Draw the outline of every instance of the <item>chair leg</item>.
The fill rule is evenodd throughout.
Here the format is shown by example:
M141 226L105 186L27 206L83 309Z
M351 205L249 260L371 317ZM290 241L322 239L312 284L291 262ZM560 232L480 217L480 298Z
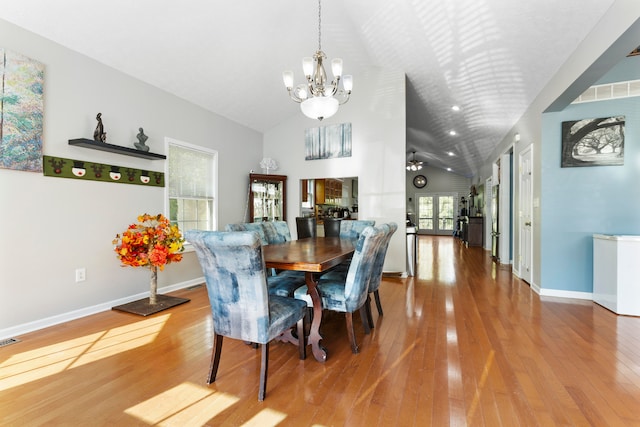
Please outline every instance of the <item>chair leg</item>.
M381 317L383 314L382 306L381 305L380 298L378 290L375 290L374 293L375 300L378 312Z
M369 335L371 331L367 310L367 304L366 302L360 307L359 311L365 334Z
M223 336L214 333L213 347L212 352L212 357L210 367L209 375L207 383L208 384L215 382L219 364L222 345L223 343Z
M306 316L302 318L297 322L297 333L298 337L299 355L300 360L306 359L306 349L305 330L304 332L305 326L305 322L304 320Z
M374 323L372 315L370 294L368 294L367 299L365 303L366 309L366 314L369 326L372 330L374 327Z
M268 363L269 343L264 343L266 344L262 344L261 365L260 381L258 401L263 401L265 397L266 391L267 379Z
M352 313L349 312L345 313L347 331L350 342L351 343L352 353L357 354L359 351L358 347L356 342L354 329L353 324L353 320Z

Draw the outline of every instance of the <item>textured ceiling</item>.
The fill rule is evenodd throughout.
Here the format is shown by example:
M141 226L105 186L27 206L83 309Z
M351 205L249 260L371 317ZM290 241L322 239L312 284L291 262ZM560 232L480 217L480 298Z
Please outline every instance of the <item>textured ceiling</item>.
M447 168L463 176L472 176L497 144L503 139L536 96L612 4L613 0L390 0L325 0L322 4L322 48L330 58L343 57L345 74L354 74L354 97L358 97L358 75L371 66L399 69L407 74L407 158L416 150L416 157L434 167ZM1 0L0 17L230 119L262 132L299 113L299 106L288 99L280 77L283 70L293 69L298 82L302 79L301 57L313 55L317 47L317 2L313 0L108 0ZM450 110L454 103L462 108L457 114ZM457 136L449 136L449 130L456 130Z

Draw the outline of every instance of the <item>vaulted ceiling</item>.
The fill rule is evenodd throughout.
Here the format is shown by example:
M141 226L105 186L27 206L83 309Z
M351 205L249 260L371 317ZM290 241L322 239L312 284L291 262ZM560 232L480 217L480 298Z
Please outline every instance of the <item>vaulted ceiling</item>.
M414 150L417 158L436 168L448 168L463 176L472 177L558 69L595 25L614 0L337 0L322 1L322 48L329 58L343 57L345 74L354 75L353 97L358 97L358 76L371 66L403 70L407 77L407 159ZM298 105L289 100L281 79L282 70L293 69L297 81L302 81L301 58L312 55L318 46L318 4L316 0L107 0L3 0L0 17L241 124L262 132L301 112ZM451 106L458 105L461 111L453 112Z

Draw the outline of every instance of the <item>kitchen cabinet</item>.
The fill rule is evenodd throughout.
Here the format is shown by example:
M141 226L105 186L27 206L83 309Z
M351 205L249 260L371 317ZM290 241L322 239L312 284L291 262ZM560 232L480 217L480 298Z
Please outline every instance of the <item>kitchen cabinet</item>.
M286 221L286 186L287 176L281 175L257 174L249 174L250 188L249 213L251 222L256 222L280 220Z
M342 181L335 179L315 179L315 204L318 205L324 204L331 205L340 205L342 197Z
M309 202L309 192L308 190L309 180L305 179L301 180L301 203L305 203Z

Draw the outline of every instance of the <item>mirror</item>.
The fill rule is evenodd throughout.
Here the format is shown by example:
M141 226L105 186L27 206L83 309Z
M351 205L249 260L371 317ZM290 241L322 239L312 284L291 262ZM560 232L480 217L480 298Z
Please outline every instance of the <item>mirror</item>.
M346 177L344 178L325 178L301 179L301 216L306 217L315 217L320 224L325 217L357 219L358 211L358 177Z

